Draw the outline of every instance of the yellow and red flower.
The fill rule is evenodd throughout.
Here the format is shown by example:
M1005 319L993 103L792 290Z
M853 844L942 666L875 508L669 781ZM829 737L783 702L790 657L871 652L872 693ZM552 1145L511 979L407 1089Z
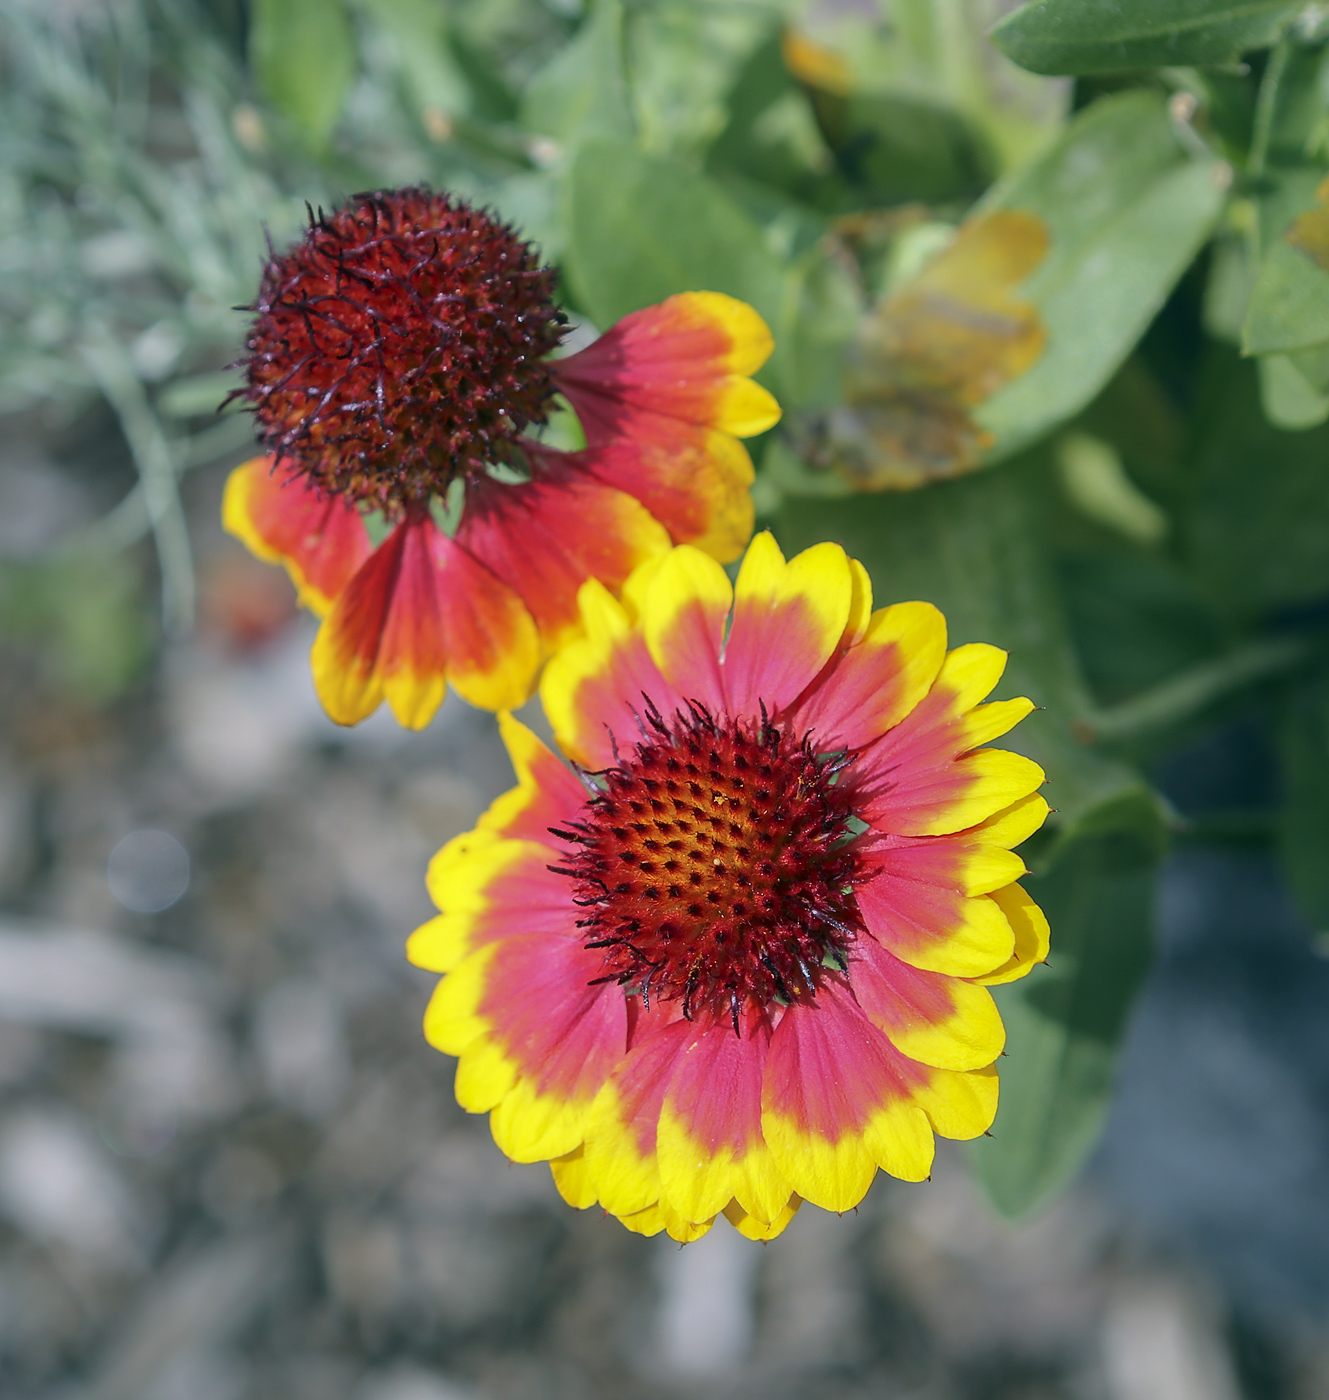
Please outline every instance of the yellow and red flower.
M545 710L570 768L511 715L500 719L519 784L434 858L428 879L441 914L412 935L408 954L418 965L444 974L426 1016L429 1041L459 1059L455 1092L465 1109L489 1113L496 1144L515 1161L549 1160L562 1195L577 1208L598 1203L634 1230L695 1239L722 1213L751 1239L775 1237L804 1199L836 1212L856 1206L879 1168L910 1181L929 1176L935 1134L964 1139L985 1133L995 1114L1003 1025L987 986L1021 977L1047 954L1047 922L1016 881L1026 870L1013 849L1044 822L1043 772L1025 756L985 746L1031 711L1028 699L983 703L1003 672L1005 652L977 643L947 651L945 620L932 605L911 601L873 611L867 572L834 544L821 544L786 562L768 533L748 548L735 584L703 551L684 545L637 566L618 601L594 580L579 590L584 635L554 656L540 685Z
M752 532L751 461L738 438L765 431L780 417L773 398L750 379L772 351L770 332L751 307L715 292L686 293L627 316L587 348L553 360L565 323L553 300L553 275L509 228L458 200L417 189L357 197L341 211L316 218L303 241L267 265L247 346L245 397L256 415L267 452L235 469L224 496L224 524L263 558L286 565L306 605L325 618L312 653L317 690L335 721L355 724L386 698L400 722L415 729L429 722L449 684L477 706L513 707L531 694L541 661L578 628L576 590L590 577L616 590L638 564L678 543L691 543L723 562L737 557ZM576 410L587 443L581 451L556 451L526 434L545 423L559 394ZM365 520L371 511L386 518L387 536L374 548Z

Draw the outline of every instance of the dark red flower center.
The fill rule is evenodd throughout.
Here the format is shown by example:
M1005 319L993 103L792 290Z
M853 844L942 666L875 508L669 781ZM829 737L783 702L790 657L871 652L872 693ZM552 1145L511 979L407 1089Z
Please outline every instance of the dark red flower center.
M685 1017L704 1012L738 1021L744 1009L813 997L830 966L844 970L847 949L861 928L853 888L856 870L849 796L835 781L840 765L772 722L717 720L698 704L668 722L648 710L645 737L630 756L599 776L604 789L589 800L580 821L554 834L576 843L576 854L558 871L575 879L587 948L604 950L604 976L649 999L680 1000Z
M268 263L254 308L258 315L247 342L245 396L254 409L264 444L286 467L304 472L319 488L371 504L394 516L444 493L453 480L510 457L521 431L545 420L554 389L543 358L558 344L565 321L552 300L554 275L510 228L459 199L418 188L355 196L342 210L315 218L302 241Z

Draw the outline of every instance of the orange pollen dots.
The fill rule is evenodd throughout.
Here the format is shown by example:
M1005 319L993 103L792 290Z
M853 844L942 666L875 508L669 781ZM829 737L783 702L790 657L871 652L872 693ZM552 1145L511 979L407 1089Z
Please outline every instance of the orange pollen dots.
M564 866L550 868L576 881L574 899L587 913L579 922L587 948L604 950L604 975L595 981L613 981L646 1000L678 1000L687 1019L700 1012L731 1019L737 1032L743 1010L812 998L829 968L845 970L847 949L861 929L853 888L857 868L848 795L834 780L846 760L818 755L807 737L794 737L763 717L760 722L718 720L696 702L667 722L650 706L633 754L596 777L603 785L576 822L553 833L577 848Z
M418 188L356 196L329 216L319 212L301 241L268 262L253 310L257 315L247 341L245 397L256 417L262 442L284 468L305 474L316 487L400 516L443 494L452 481L514 456L523 429L545 421L555 391L544 357L558 345L565 322L553 301L554 275L509 227L458 198Z

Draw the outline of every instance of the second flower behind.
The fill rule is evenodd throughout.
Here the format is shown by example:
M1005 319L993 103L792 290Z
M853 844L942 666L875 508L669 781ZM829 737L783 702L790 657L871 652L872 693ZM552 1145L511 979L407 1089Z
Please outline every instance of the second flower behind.
M562 359L551 359L564 329L552 296L554 275L508 227L460 200L412 189L356 197L343 209L314 221L302 242L269 262L248 344L246 391L268 453L234 471L224 499L224 523L262 557L286 565L307 605L325 617L312 657L319 695L335 721L352 725L387 700L401 724L417 729L430 721L449 685L485 709L511 708L530 695L543 657L577 631L577 588L590 577L617 589L636 565L678 543L691 543L723 562L737 557L750 535L752 465L738 438L763 432L780 418L774 399L749 378L771 354L770 332L752 308L719 293L691 291L627 316L590 346ZM569 453L543 446L527 432L545 423L559 394L577 411L586 449ZM380 512L389 532L374 548L365 513ZM447 507L457 525L449 535L436 516Z

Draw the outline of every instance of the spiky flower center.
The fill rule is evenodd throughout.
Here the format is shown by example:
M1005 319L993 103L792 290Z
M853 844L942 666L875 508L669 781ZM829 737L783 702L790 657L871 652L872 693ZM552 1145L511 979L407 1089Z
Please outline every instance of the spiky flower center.
M343 209L313 219L303 241L268 262L253 310L258 314L247 342L245 396L254 410L264 444L288 468L304 472L319 488L371 504L395 516L444 493L452 480L509 457L517 437L531 424L544 422L554 389L543 359L558 343L564 322L552 299L554 275L512 230L464 201L420 188L355 196Z
M795 736L770 721L718 720L697 704L668 722L649 710L645 738L616 766L599 775L604 789L590 799L579 822L555 834L576 844L576 854L560 871L575 880L587 948L604 950L604 976L645 998L680 1001L686 1018L701 1012L732 1019L736 1032L744 1010L812 998L830 967L841 967L860 926L853 888L856 871L849 795L835 782L840 764L816 752L807 736Z

